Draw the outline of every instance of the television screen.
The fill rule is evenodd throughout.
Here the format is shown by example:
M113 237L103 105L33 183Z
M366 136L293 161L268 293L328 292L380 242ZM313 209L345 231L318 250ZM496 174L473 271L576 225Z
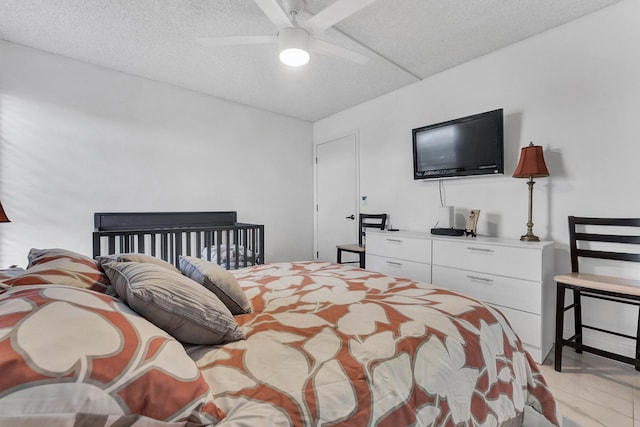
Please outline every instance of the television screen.
M504 173L503 162L503 109L496 110L418 128L412 130L413 142L414 179L421 179L490 174L500 174Z

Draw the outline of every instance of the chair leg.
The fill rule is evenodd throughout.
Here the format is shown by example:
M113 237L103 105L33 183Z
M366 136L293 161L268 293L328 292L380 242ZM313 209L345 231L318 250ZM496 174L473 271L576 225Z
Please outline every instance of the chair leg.
M575 352L581 354L582 352L582 345L583 341L582 328L581 303L581 296L580 289L574 289L573 291L575 308L574 309L574 316L575 338Z
M365 268L365 254L366 253L362 252L360 253L359 254L359 267L363 269Z
M337 263L340 264L342 263L341 257L342 253L341 249L338 248L337 250L337 254L336 259L337 259Z
M638 321L636 337L636 342L635 361L635 369L636 371L640 371L640 310L639 308Z
M556 329L554 361L554 368L557 372L561 372L561 365L563 341L564 306L565 294L565 285L562 283L557 283L556 310Z

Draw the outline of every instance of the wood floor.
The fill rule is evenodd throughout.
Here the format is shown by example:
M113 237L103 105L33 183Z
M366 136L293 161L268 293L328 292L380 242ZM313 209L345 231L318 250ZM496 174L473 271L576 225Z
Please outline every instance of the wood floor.
M565 427L585 426L640 427L640 372L635 371L633 366L586 353L578 354L571 348L564 348L562 372L558 373L553 368L553 351L540 368L559 404Z

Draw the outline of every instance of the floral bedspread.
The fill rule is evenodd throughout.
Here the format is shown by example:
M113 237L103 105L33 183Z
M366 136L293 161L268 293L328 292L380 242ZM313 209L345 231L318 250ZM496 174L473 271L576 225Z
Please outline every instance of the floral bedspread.
M426 284L388 276L342 265L306 262L262 265L238 270L235 274L253 305L254 313L236 317L248 339L204 351L194 351L193 356L212 390L216 405L227 414L219 425L292 426L331 425L360 426L521 425L525 408L530 407L550 425L559 425L559 416L556 403L536 365L506 321L498 311L473 299Z

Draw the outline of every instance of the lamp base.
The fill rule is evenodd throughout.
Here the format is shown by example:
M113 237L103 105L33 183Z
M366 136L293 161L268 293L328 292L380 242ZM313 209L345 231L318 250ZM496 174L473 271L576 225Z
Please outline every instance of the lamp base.
M540 241L539 237L534 235L530 230L528 233L522 236L521 236L520 240L523 241L538 242Z
M533 227L532 216L533 192L533 187L535 183L533 180L533 175L530 175L528 183L529 197L528 212L527 233L520 238L521 241L538 242L541 240L538 237L534 235L532 231Z

